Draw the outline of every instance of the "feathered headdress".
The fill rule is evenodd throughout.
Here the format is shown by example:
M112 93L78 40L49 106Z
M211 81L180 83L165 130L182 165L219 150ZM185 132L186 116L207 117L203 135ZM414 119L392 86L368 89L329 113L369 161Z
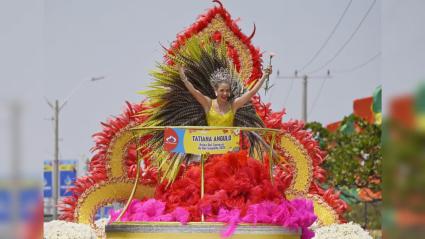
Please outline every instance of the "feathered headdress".
M158 64L158 69L150 73L154 78L149 90L141 92L148 97L153 107L143 113L150 116L143 126L207 126L206 116L202 107L187 89L179 75L179 67L184 66L187 79L203 94L213 99L217 97L213 86L218 82L227 81L231 86L230 100L240 96L247 90L244 86L243 82L227 54L228 50L224 42L217 42L208 38L200 38L196 37L189 40L177 51L167 55L168 62ZM154 135L152 140L148 142L148 147L153 149L151 158L157 162L165 177L173 181L178 172L181 163L187 162L188 157L184 154L170 154L162 149L163 132L148 132ZM249 102L238 110L235 115L234 126L241 127L264 127L263 122L257 114L251 102ZM253 132L245 132L251 147L251 153L261 157L268 146L260 136Z

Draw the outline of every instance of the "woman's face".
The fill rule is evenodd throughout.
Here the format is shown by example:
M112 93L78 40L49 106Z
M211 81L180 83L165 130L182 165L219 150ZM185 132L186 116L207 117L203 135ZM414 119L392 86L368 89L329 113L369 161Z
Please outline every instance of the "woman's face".
M227 101L230 96L231 91L230 86L229 84L225 83L219 83L217 87L215 93L216 91L217 98L218 100Z

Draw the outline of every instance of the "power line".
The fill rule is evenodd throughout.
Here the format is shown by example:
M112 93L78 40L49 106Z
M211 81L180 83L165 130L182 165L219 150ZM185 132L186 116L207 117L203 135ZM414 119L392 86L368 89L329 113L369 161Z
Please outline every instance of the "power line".
M353 32L344 44L339 49L333 57L329 59L326 63L322 65L318 68L308 73L309 74L315 73L323 69L324 68L336 59L345 48L351 41L362 25L373 8L376 2L376 0L374 0L365 14Z
M298 79L302 79L303 84L302 101L302 120L305 122L307 122L307 100L308 84L308 80L313 78L320 79L324 79L331 78L330 72L328 69L327 75L320 76L302 75L298 75L298 71L296 71L294 72L294 76L277 76L277 79L289 79L293 80Z
M367 65L376 59L381 55L381 52L379 52L370 58L366 61L353 67L342 70L332 71L332 73L346 73L350 72L355 71ZM325 85L328 78L325 78L320 86L319 91L314 100L309 112L309 115L311 115L321 95L323 89Z
M334 73L347 73L355 71L362 68L363 67L367 65L377 59L381 54L381 52L379 52L364 62L353 67L347 68L348 69L338 70L333 70Z
M317 57L325 47L336 31L349 9L352 3L352 0L350 0L347 5L342 14L335 25L331 32L318 50L313 56L300 70L301 71L302 71L310 65Z
M309 114L310 116L313 111L321 95L323 89L325 85L328 78L324 78L324 79L321 84L319 90L319 91L315 98L314 99L314 100L309 112Z
M284 103L285 107L288 100L293 87L294 81L296 79L292 78L291 77L290 85L284 100Z
M285 107L291 93L293 87L294 81L298 75L298 71L296 71L294 72L294 76L280 76L280 72L281 71L277 70L276 79L290 79L290 84L287 91L286 92L285 97L283 103L283 104Z

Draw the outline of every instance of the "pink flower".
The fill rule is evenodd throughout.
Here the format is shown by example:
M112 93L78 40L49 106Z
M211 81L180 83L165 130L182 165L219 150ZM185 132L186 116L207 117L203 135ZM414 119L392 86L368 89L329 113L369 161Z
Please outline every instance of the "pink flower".
M185 209L181 207L177 207L172 213L173 217L174 217L175 221L179 221L180 223L184 225L187 224L187 223L189 219L189 212Z
M239 209L235 209L229 210L222 208L220 208L217 218L217 221L222 222L224 222L228 224L227 226L221 233L222 238L226 238L232 236L240 220L240 211Z
M188 222L190 214L185 208L178 207L170 213L166 213L165 208L165 203L155 199L150 199L146 201L133 200L130 204L128 209L121 219L121 221L143 221L147 222L160 221L178 221L185 225ZM116 221L117 218L121 211L112 210L110 214L111 216L111 221Z

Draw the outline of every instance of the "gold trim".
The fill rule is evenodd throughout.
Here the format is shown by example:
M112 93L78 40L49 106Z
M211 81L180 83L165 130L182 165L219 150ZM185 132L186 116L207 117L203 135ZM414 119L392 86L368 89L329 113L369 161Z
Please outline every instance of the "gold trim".
M137 126L129 129L132 130L164 130L167 128L189 129L198 130L233 130L250 131L254 131L273 132L277 133L281 132L281 130L269 128L249 127L231 127L211 126L146 126L148 127L141 126Z
M110 180L109 180L93 186L82 194L79 199L76 206L74 213L74 217L77 223L81 223L88 224L94 226L93 221L94 216L96 213L97 209L106 204L118 201L123 201L127 200L133 188L133 185L135 181L134 179L122 178L115 178ZM151 186L140 185L134 194L136 198L150 197L154 197L155 188Z
M132 141L134 139L135 135L131 133L128 129L134 127L134 125L129 125L124 128L120 130L116 134L111 141L107 151L106 158L106 166L108 178L113 178L126 177L127 175L124 159L125 159L125 155L127 151L128 146Z
M307 194L307 198L312 200L314 204L314 210L316 214L317 216L318 214L319 223L326 226L329 225L339 223L339 216L333 208L326 202L324 200L321 196L317 195Z
M133 199L136 192L139 180L140 174L140 163L141 161L138 154L140 153L137 153L137 164L136 162L137 167L136 171L136 175L133 186L132 190L128 199L123 209L116 220L116 221L120 221L123 215L124 215L128 208L132 200ZM138 145L137 147L139 147Z
M111 232L106 234L108 239L140 238L163 239L171 239L169 238L178 239L222 239L221 235L217 233L145 233L115 232L113 233ZM300 235L285 235L279 234L273 235L251 234L235 234L230 238L235 239L300 239Z
M271 137L272 137L270 145L269 158L269 174L272 185L274 184L273 171L274 162L273 161L273 149L275 141L276 135L277 134L273 132Z
M170 226L179 226L183 225L179 222L112 222L111 225L122 225L143 226L159 226L163 227ZM194 226L192 227L200 226L204 226L208 225L215 226L223 226L227 225L227 223L219 222L202 222L199 221L195 222L189 222L184 225ZM267 226L278 227L278 228L281 226L271 224L261 223L255 223L257 224L251 223L240 223L237 225L244 226Z
M178 222L113 222L107 230L107 238L148 238L163 239L175 238L179 239L188 238L196 238L221 239L220 231L227 225L226 223L214 222L190 222L186 225L182 225ZM299 239L301 235L301 230L294 230L285 229L280 226L267 224L263 224L241 223L235 233L231 238L236 238L243 239L247 238L262 239Z
M293 136L287 133L281 134L281 148L285 153L284 157L292 164L294 169L292 182L285 194L298 194L300 193L307 194L309 190L312 181L313 175L313 164L311 159L303 145L298 142Z
M208 158L208 154L204 154L202 155L201 156L201 196L201 200L204 199L205 187L205 162ZM201 221L204 222L205 220L205 216L203 212L201 215Z
M315 214L317 215L319 224L327 226L327 225L336 224L340 222L339 220L339 216L335 210L324 200L322 196L318 195L308 194L291 194L287 195L287 199L304 198L309 199L313 201L314 209Z

